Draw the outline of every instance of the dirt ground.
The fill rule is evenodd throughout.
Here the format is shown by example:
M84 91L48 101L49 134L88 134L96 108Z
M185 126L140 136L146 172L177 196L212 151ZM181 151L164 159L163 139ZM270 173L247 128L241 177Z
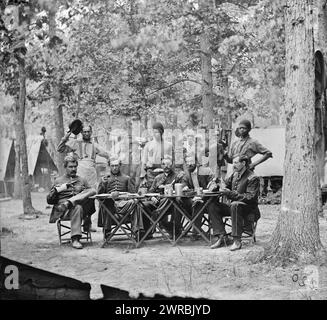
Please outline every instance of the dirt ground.
M96 233L92 233L93 244L86 244L82 250L73 249L69 244L59 246L56 224L48 224L50 209L45 203L46 193L32 193L33 206L44 213L32 221L20 219L22 212L22 202L18 200L0 201L1 225L3 231L1 237L1 255L8 258L59 274L77 279L91 284L91 299L98 299L102 297L100 283L129 291L132 297L137 297L140 292L150 297L156 293L172 295L214 299L259 299L270 300L309 299L327 299L327 275L325 266L308 266L292 265L284 268L280 267L276 268L267 263L254 263L257 253L262 252L269 239L277 221L279 205L266 205L260 206L262 216L258 223L256 244L245 242L241 250L232 253L227 247L213 250L203 240L192 242L187 238L174 247L166 240L158 239L147 241L137 250L129 241L120 241L102 249L102 231L98 228ZM297 277L307 273L308 269L315 270L315 285L311 286L301 284ZM325 247L327 243L327 222L325 218L319 218L321 239ZM97 212L92 219L96 227Z

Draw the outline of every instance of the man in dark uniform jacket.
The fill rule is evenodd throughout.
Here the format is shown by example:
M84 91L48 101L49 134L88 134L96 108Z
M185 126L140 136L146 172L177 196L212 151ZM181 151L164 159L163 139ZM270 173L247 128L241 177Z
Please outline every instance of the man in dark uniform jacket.
M234 158L233 163L233 174L226 180L226 188L222 189L221 193L231 200L231 203L228 205L224 203L211 203L211 208L209 209L209 213L212 224L214 236L218 237L216 243L211 246L212 250L219 247L226 243L226 233L223 222L223 216L231 216L232 222L232 230L233 244L231 248L232 251L241 249L241 238L243 227L247 222L250 214L254 215L254 220L257 221L261 215L258 206L258 200L260 185L260 181L253 171L249 169L249 158L243 155Z
M66 156L64 160L64 166L66 170L66 174L60 177L56 178L54 185L51 189L47 197L47 203L54 205L51 213L49 222L52 223L56 222L59 218L71 221L71 231L72 245L74 248L81 249L83 245L80 243L81 233L81 228L82 220L84 220L84 230L88 230L91 223L91 216L95 211L94 202L89 197L95 194L96 190L90 187L86 179L76 175L78 163L74 156Z
M136 220L136 205L133 199L125 200L115 200L118 196L120 192L127 192L134 193L135 189L134 185L130 177L121 173L121 162L117 157L109 159L108 163L110 167L110 173L103 177L98 187L98 194L107 193L111 193L114 199L109 199L105 200L104 205L107 206L108 210L112 213L120 215L125 215L126 212L130 212L131 216L132 222ZM108 213L100 207L98 218L98 226L104 228L105 241L110 235L112 222L110 217Z
M186 179L185 174L182 170L177 174L173 168L173 164L170 156L165 156L162 162L162 168L164 172L156 176L148 193L159 193L163 194L165 186L170 185L174 188L175 183L182 183L184 188L186 185ZM158 199L152 196L151 201L145 203L149 210L155 210L156 214L160 214L160 211L164 210L169 203L167 199ZM173 231L173 221L168 219L170 218L173 212L174 208L170 207L167 211L163 218L159 222L162 227L166 229L172 239ZM181 224L182 217L179 212L175 211L175 236L177 237L181 234L182 230L182 222ZM184 206L186 200L184 199L180 201L182 201Z

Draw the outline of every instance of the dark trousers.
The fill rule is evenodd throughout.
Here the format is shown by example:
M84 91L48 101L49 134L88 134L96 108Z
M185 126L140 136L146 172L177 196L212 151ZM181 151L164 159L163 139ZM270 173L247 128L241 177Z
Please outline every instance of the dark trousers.
M84 211L82 206L78 204L73 207L68 211L64 214L61 220L65 221L70 220L71 226L71 238L76 238L76 237L80 238L82 233L81 230L81 225Z
M223 221L223 217L227 216L231 216L232 222L232 234L233 238L240 239L241 237L244 225L248 223L247 217L254 209L253 205L249 205L242 202L236 201L233 202L229 205L217 202L211 202L208 207L209 214L211 221L214 235L218 236L226 234L225 227Z
M87 199L82 203L83 209L83 217L84 225L90 225L91 223L91 217L94 212L95 214L96 209L95 208L95 203L94 199Z
M189 198L183 198L182 201L182 206L184 210L187 214L188 218L193 219L197 214L203 206L205 204L202 202L194 202ZM201 229L202 224L202 220L204 212L198 216L194 222L194 225L199 229ZM196 229L195 229L192 231L197 233Z
M202 208L206 202L207 201L205 198L203 203L199 202L195 202L192 207L192 218L195 217ZM203 216L206 211L204 211L197 217L194 223L195 226L200 230L201 230L202 224L202 220ZM206 210L208 210L209 204L207 208ZM194 230L192 230L196 232L198 231Z
M131 213L129 217L125 218L124 222L129 223L127 222L132 222L132 227L134 230L135 226L136 217L135 210L136 206L133 200L126 200L128 201L121 200L116 201L117 203L112 199L106 199L103 204L112 214L114 214L118 221L128 212ZM106 233L111 231L112 225L116 225L116 223L104 209L102 206L100 206L98 216L98 227L103 227ZM119 202L123 202L123 206L119 207Z
M155 205L152 201L143 202L147 208L147 210L151 212L152 218L154 220L159 216L162 211L166 209L167 206L171 206L169 208L159 222L159 226L167 231L171 235L173 234L173 230L174 222L175 220L175 234L180 234L182 231L182 215L179 211L174 208L167 199L160 199L159 203ZM190 212L191 208L191 203L189 199L182 199L182 206L186 212ZM149 219L143 215L143 223L145 232L151 225Z
M94 199L86 199L79 204L77 204L73 207L67 212L64 215L61 219L64 220L70 220L71 222L71 237L81 237L81 225L83 220L83 226L89 226L91 223L91 215L95 212L95 208Z
M142 232L147 232L149 228L151 228L152 225L149 218L143 213L144 214L140 214L140 220L139 229L142 230L144 231ZM151 200L149 200L143 202L144 206L145 206L148 213L154 221L155 219L155 217L156 207ZM149 234L153 234L155 229L154 227Z

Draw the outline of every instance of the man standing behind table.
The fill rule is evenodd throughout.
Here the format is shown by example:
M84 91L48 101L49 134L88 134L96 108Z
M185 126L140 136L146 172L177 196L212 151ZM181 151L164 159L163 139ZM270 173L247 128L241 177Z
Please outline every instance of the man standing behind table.
M258 165L263 162L272 157L272 152L265 147L255 139L251 138L249 134L251 130L251 124L249 120L243 119L245 120L240 121L237 130L238 135L238 139L232 144L229 152L225 151L224 157L228 163L232 163L234 158L239 155L239 156L244 155L249 159L249 169L252 170ZM261 154L264 155L256 161L252 163L250 159L257 154Z
M66 156L64 160L64 165L66 172L63 176L56 178L54 184L47 197L47 203L54 205L51 213L49 223L55 223L60 218L71 221L71 232L72 246L77 249L82 249L82 244L80 243L81 233L81 228L82 220L84 220L84 229L85 231L89 229L87 224L91 221L90 217L93 212L92 207L92 199L88 198L95 194L96 190L90 187L86 179L76 175L77 171L78 162L74 156Z
M65 135L60 142L57 147L57 151L63 153L68 153L72 152L77 155L79 164L77 174L82 177L86 179L93 188L97 189L97 179L96 164L95 160L97 155L109 159L109 154L106 150L99 146L99 144L95 143L91 140L92 132L92 126L88 124L83 126L82 133L82 139L69 139L71 133L70 129ZM96 230L90 226L90 231L96 232Z
M99 184L98 189L98 194L107 193L111 193L113 199L105 199L104 204L112 214L125 215L126 212L130 212L132 223L132 227L135 232L136 230L136 223L137 219L136 214L136 205L135 201L131 199L125 200L115 200L119 196L119 192L128 192L133 193L135 192L135 188L131 178L128 176L121 173L121 161L116 157L112 157L108 162L110 169L110 173L102 178ZM100 207L98 217L98 227L103 227L105 240L102 247L105 247L108 239L111 233L111 228L112 220L107 212Z

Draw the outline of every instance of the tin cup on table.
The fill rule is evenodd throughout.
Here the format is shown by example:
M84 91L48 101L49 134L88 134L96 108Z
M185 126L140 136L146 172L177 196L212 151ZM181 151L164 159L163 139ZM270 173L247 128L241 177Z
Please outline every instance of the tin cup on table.
M183 184L179 183L176 183L175 186L175 192L176 196L182 196L183 194Z
M139 195L143 196L144 195L147 193L147 188L142 187L140 188L139 189Z
M173 189L171 185L165 185L164 188L164 194L168 196L172 196L173 194Z
M200 187L196 189L196 192L197 196L202 196L203 194L203 188Z

